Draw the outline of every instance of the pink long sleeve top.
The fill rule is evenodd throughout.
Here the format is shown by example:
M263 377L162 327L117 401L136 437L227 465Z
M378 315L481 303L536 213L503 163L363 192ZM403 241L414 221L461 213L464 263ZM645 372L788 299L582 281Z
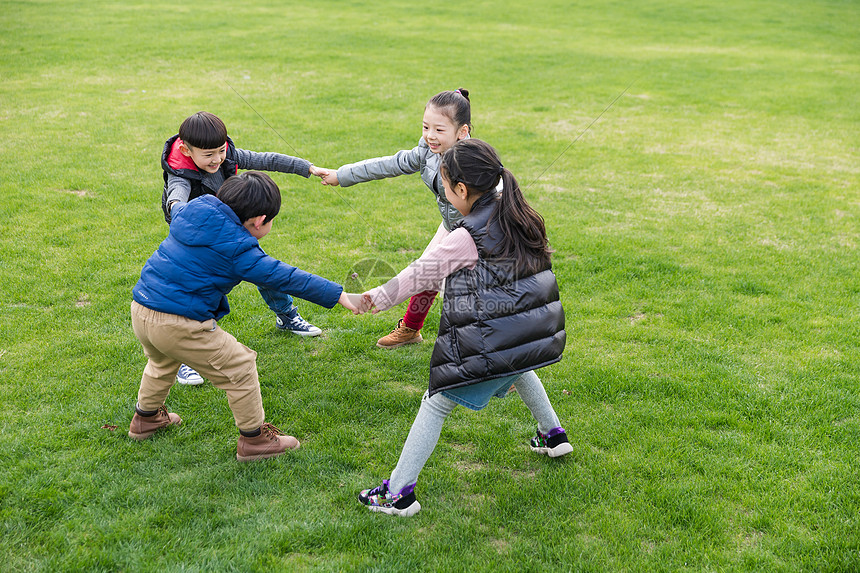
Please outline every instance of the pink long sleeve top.
M440 291L445 278L463 268L473 269L478 261L478 252L472 236L465 228L459 228L449 233L441 224L439 229L421 256L388 282L367 292L379 311L384 311L408 299L415 294L426 291Z

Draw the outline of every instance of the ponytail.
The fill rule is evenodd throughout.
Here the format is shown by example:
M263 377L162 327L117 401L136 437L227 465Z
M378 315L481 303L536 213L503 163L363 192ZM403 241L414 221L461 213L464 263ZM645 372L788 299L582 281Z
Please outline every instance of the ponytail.
M441 167L443 175L452 185L458 182L464 183L470 195L495 192L501 180L502 188L492 218L498 225L502 233L497 249L490 255L494 258L513 261L520 275L528 276L550 267L551 251L549 247L543 218L527 203L513 174L503 166L496 152L488 143L475 139L466 139L458 142L443 154Z
M502 168L501 178L503 186L493 217L502 231L502 237L497 250L493 255L498 258L514 260L519 270L526 275L535 274L549 267L551 251L548 244L544 218L528 204L523 195L516 179L508 169Z

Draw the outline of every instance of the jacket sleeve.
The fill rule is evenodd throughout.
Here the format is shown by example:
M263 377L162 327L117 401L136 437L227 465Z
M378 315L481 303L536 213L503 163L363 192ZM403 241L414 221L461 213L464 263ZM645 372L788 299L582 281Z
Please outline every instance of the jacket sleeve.
M266 254L258 244L239 253L234 256L236 272L243 280L281 292L287 293L327 308L335 307L343 290L341 285L287 264Z
M191 186L188 180L172 174L168 174L166 186L166 205L173 201L178 201L181 203L187 203L191 193Z
M424 160L425 152L429 152L429 148L423 148L420 144L411 150L402 150L391 156L369 159L356 163L342 166L337 171L337 175L340 186L347 187L359 183L415 173L419 171Z
M300 175L306 178L310 176L310 162L300 158L273 152L257 152L236 148L237 160L238 169L265 171L273 171Z

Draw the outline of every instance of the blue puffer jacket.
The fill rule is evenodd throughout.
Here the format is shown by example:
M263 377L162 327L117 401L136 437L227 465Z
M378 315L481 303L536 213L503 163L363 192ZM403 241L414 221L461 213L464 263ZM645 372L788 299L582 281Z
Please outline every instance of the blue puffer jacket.
M266 254L261 248L257 240L245 229L232 209L212 195L204 195L184 205L175 205L168 236L144 265L140 279L133 289L133 299L145 307L158 311L182 316L203 322L210 319L218 320L230 312L226 296L240 281L246 281L301 298L331 309L337 302L343 290L342 286L284 263Z

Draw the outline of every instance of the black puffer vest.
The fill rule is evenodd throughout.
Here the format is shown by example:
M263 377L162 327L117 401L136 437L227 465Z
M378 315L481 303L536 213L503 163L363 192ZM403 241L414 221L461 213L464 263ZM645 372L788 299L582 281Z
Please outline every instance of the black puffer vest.
M179 176L189 181L192 189L188 201L207 194L215 195L218 189L211 189L203 183L203 175L193 164L189 158L189 168L174 168L169 165L168 160L175 142L179 137L178 133L166 141L161 158L164 183L162 198L162 207L166 221L170 223L170 215L167 208L167 183L169 175ZM225 180L231 176L236 174L238 169L237 154L232 140L227 136L227 149L226 158L219 168Z
M550 266L533 275L517 278L515 268L509 262L489 259L489 255L497 246L503 231L490 219L496 207L496 195L489 191L474 203L470 212L457 227L464 226L475 241L479 258L474 270L462 269L447 277L439 331L431 359L429 394L433 394L495 378L529 371L559 361L566 343L565 320L556 279Z

